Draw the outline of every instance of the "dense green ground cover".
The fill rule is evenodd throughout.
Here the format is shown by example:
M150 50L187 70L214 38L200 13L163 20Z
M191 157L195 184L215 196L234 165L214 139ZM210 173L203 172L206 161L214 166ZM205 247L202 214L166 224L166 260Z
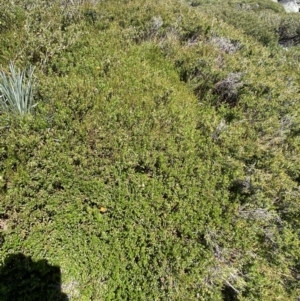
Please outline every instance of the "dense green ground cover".
M38 87L35 96L37 106L31 115L20 117L2 111L0 117L0 256L3 264L9 254L22 253L36 261L45 259L61 269L63 290L71 300L279 300L299 300L300 248L299 244L300 182L299 49L297 45L287 49L277 45L296 36L300 27L299 16L285 14L281 6L267 0L239 1L166 1L146 0L72 1L1 1L0 22L0 62L6 71L11 60L21 68L34 64ZM0 286L0 300L8 300Z

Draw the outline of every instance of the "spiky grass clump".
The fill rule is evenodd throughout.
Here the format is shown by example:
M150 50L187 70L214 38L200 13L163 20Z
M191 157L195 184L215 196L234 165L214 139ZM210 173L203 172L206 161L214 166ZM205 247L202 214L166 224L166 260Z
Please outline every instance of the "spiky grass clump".
M10 71L8 75L4 71L0 71L0 106L3 111L10 112L14 114L18 114L23 115L31 113L32 109L37 105L33 103L33 98L34 94L35 82L33 75L35 67L31 66L27 69L22 71L14 66L13 63L10 63L9 69Z

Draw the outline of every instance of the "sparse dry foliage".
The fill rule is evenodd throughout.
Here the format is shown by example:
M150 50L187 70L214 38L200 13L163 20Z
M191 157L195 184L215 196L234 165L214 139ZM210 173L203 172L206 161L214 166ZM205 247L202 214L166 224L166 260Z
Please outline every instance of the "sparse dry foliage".
M228 54L233 54L238 51L241 47L240 43L237 41L232 41L224 37L214 37L211 39L211 43L212 43L218 47L221 51L223 51Z
M242 73L238 72L240 73L229 73L226 78L222 80L215 84L213 91L214 94L218 95L219 101L219 105L223 103L225 103L232 107L236 106L238 104L239 96L239 91L243 86L242 77Z

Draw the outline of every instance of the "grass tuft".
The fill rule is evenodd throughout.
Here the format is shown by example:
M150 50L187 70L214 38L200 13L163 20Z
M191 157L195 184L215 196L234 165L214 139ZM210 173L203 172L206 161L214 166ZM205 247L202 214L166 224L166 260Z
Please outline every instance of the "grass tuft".
M34 67L30 66L28 70L24 70L22 71L14 66L13 63L10 63L9 70L10 70L9 74L5 73L4 71L0 71L0 106L3 111L10 112L14 114L18 114L23 115L31 113L36 104L33 104L34 89L35 85L35 81L33 75L34 71Z

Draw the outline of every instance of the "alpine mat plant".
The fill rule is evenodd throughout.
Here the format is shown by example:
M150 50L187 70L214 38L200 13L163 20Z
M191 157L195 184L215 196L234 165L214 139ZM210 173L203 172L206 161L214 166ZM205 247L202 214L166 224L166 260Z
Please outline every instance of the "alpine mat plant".
M30 113L32 109L37 105L33 103L33 99L35 83L33 75L34 71L34 67L30 66L27 70L22 71L14 66L13 63L10 63L9 70L11 71L7 75L4 71L0 71L0 109L7 112L11 112L17 114L24 115Z

